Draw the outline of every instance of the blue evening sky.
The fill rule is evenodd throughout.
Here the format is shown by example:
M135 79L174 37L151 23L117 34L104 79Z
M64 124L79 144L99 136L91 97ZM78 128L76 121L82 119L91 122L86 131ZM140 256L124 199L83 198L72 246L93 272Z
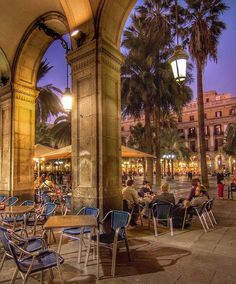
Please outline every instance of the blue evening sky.
M229 92L236 96L236 77L235 75L236 61L236 1L235 0L225 0L225 3L231 8L226 11L222 17L222 19L227 25L227 29L223 33L220 39L218 49L218 62L216 63L209 61L204 71L203 79L204 79L203 85L204 91L215 90L219 93ZM45 79L40 82L40 86L48 83L52 83L64 91L66 84L66 68L65 51L61 46L59 41L55 41L48 49L44 56L54 67L48 74ZM196 95L196 73L195 69L193 74L195 80L191 86L193 90L194 98ZM127 19L126 26L128 26L130 22L130 18ZM138 0L137 5L141 4L143 0Z

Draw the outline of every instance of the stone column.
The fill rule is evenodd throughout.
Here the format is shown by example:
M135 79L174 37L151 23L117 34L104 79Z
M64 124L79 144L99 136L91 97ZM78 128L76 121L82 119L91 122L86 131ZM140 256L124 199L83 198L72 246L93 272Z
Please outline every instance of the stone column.
M209 149L210 151L214 151L214 146L215 148L214 141L214 126L212 125L209 126L210 132L210 137L209 141L210 139Z
M81 206L90 205L99 207L103 214L111 209L121 209L122 205L121 188L121 145L120 122L121 101L120 86L120 75L121 55L119 51L104 40L99 41L94 40L80 47L75 51L69 54L68 59L72 67L73 97L72 120L72 180L74 207L77 211Z
M33 158L35 139L35 98L37 94L37 91L31 88L17 84L13 84L11 89L8 85L5 95L1 96L0 107L0 127L1 131L0 138L0 174L1 190L8 195L17 195L22 199L32 197L33 195L33 182L34 178L33 171ZM13 102L12 99L12 92L14 93L13 98Z
M12 158L12 171L13 179L12 177L13 184L12 193L15 194L20 195L24 198L33 195L33 184L34 178L33 165L33 161L35 138L35 99L38 93L35 89L15 83L13 86L14 90L13 116L12 149L13 153Z
M11 152L10 148L11 140L11 90L9 85L8 85L1 90L0 99L0 183L0 187L1 193L8 195L10 195L11 177L11 162L10 164L11 156Z

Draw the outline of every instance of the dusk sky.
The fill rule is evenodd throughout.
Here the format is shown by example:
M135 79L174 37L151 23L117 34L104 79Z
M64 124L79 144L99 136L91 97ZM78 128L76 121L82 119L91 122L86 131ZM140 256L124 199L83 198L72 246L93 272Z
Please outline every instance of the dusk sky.
M214 90L218 93L231 93L236 96L236 74L235 70L236 66L236 0L226 0L225 2L230 8L226 11L222 17L222 20L227 24L227 29L223 31L219 44L218 49L218 63L208 62L203 75L204 80L203 85L204 91ZM42 85L48 83L52 83L64 91L66 83L66 68L65 51L61 46L59 41L55 41L48 49L44 57L55 67L48 73L48 76L39 84ZM194 97L196 97L196 74L195 70L193 74L195 80L191 86L193 90ZM142 0L140 0L136 3L138 4L142 3ZM130 24L128 18L126 25Z

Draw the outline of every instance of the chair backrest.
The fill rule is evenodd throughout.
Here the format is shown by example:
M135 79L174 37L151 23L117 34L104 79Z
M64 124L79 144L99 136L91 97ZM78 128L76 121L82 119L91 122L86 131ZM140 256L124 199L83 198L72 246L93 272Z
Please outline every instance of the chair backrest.
M98 208L92 207L83 207L79 212L78 214L89 215L95 216L97 218L99 215L100 210Z
M44 192L43 191L41 198L42 196L42 200L44 204L51 202L51 198Z
M212 210L213 206L213 199L211 199L206 202L206 207L207 211L208 211Z
M21 205L22 206L33 206L34 205L34 201L30 200L26 200L22 202Z
M19 256L19 250L17 249L17 245L12 242L14 241L11 241L10 238L8 244L10 253L14 260L16 264L18 269L22 272L25 273L27 268L29 267L26 268L25 265L22 265L18 258Z
M112 210L114 211L110 211L111 215L111 227L114 231L118 228L123 228L127 227L130 221L130 213L124 211Z
M46 216L49 216L53 214L56 209L56 204L51 202L49 202L45 204L44 209L43 211Z
M2 243L4 249L6 253L11 255L11 254L8 243L9 243L9 234L6 228L5 228L1 226L0 227L0 239Z
M0 202L3 202L5 198L5 195L4 194L0 194Z
M202 205L195 207L194 207L196 211L197 211L199 215L201 215L206 211L204 210L208 208L207 207L208 201L205 201Z
M5 201L5 205L8 206L13 206L17 203L18 199L17 197L13 196L11 197L10 197Z
M161 201L157 201L157 202L153 204L152 208L153 212L153 216L160 219L167 219L171 217L172 215L173 204L168 202Z

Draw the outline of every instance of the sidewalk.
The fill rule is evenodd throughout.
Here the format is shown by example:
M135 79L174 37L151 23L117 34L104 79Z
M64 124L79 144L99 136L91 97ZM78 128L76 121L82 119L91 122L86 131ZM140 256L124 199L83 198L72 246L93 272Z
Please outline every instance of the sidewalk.
M218 224L214 229L206 233L202 229L197 221L187 230L174 229L174 237L171 237L169 231L165 229L158 237L154 237L153 227L149 231L146 223L143 229L140 224L135 228L130 228L128 231L132 262L128 262L125 250L122 246L117 256L116 278L110 277L111 261L111 257L109 251L101 249L101 255L102 262L100 266L100 272L101 280L96 281L96 268L95 261L90 261L88 267L84 270L83 263L79 265L77 262L77 255L76 251L78 247L77 242L70 241L63 244L62 251L65 261L62 267L65 283L91 283L114 284L127 283L167 284L171 283L192 284L203 284L207 283L216 284L231 284L236 283L236 271L235 267L236 259L236 200L215 200L214 211L217 218ZM8 260L0 274L0 283L8 283L14 270L14 266L12 261ZM59 283L56 270L55 272L55 283ZM211 196L215 193L214 187L212 185ZM34 280L30 279L28 283L38 283ZM57 244L52 247L57 249ZM15 283L21 283L20 279Z

